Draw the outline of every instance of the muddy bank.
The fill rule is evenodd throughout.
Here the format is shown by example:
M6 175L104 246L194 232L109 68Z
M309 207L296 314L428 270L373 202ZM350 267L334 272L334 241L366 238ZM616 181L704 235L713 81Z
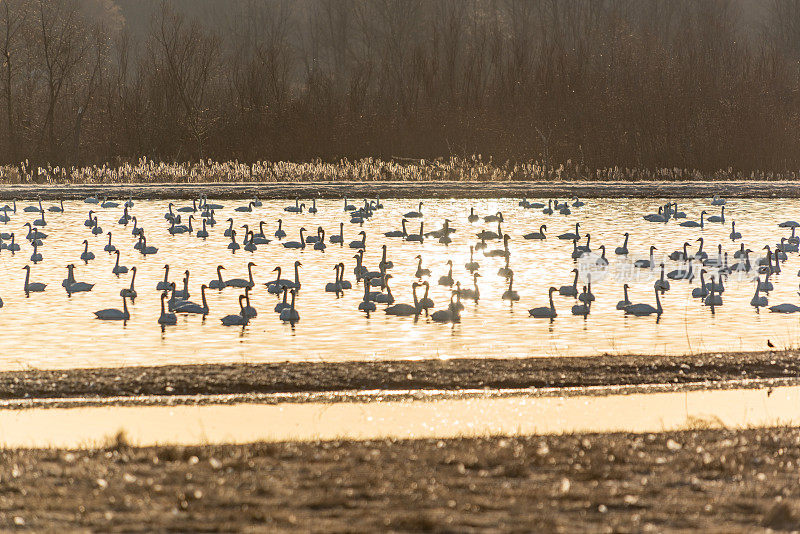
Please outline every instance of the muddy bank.
M594 182L584 181L562 182L535 181L519 182L510 181L472 182L435 181L423 182L377 182L271 182L249 183L160 183L104 185L0 185L0 200L40 198L44 200L65 199L83 199L90 196L116 198L153 199L194 199L203 195L217 199L245 199L257 196L262 199L324 198L332 199L349 198L487 198L514 197L545 198L575 196L586 198L618 198L622 197L645 198L665 197L680 198L711 197L716 194L726 197L750 198L773 197L800 198L800 181L682 181Z
M781 428L739 431L706 430L640 435L623 434L441 440L258 444L230 446L129 448L122 439L99 451L9 450L1 452L0 527L50 529L58 528L112 531L235 531L251 528L273 531L446 531L495 530L634 532L685 530L747 532L766 527L778 530L800 530L800 487L797 483L797 467L800 460L800 429Z
M74 397L98 398L149 395L170 396L187 395L295 393L370 390L432 390L550 388L652 384L702 384L707 382L743 379L780 379L800 377L800 353L795 351L727 353L686 356L612 356L510 359L460 359L444 360L311 363L174 365L169 366L56 370L27 370L0 373L0 399L52 399Z

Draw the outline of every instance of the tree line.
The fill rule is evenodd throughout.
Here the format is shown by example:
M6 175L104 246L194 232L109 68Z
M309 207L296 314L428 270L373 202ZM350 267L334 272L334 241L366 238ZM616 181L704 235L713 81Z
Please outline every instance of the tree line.
M765 4L763 23L751 35L743 35L738 4L728 0L235 0L220 3L210 16L201 19L168 0L156 5L143 35L134 37L113 0L0 0L0 162L62 165L117 164L144 156L156 161L335 160L339 158L431 158L480 154L498 161L574 162L587 168L628 167L643 168L676 167L715 171L721 169L786 171L800 169L800 2L772 0Z

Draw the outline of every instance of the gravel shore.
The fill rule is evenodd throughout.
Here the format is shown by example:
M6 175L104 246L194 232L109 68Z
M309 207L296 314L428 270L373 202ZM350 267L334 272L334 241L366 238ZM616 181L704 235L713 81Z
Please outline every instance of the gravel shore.
M172 365L168 366L14 371L0 373L0 400L76 398L96 399L150 395L164 397L183 395L254 394L326 392L373 390L436 390L550 388L577 388L595 386L633 386L647 384L662 384L706 386L712 382L748 379L795 379L800 377L800 353L792 351L745 353L720 353L680 356L621 356L502 359L461 359L443 360L312 363Z
M184 531L221 532L377 532L522 532L672 532L676 531L741 532L800 529L800 486L797 481L800 458L800 429L778 428L739 431L703 430L654 434L591 434L518 438L256 444L223 446L131 448L121 435L102 450L7 450L0 452L0 529L150 532Z

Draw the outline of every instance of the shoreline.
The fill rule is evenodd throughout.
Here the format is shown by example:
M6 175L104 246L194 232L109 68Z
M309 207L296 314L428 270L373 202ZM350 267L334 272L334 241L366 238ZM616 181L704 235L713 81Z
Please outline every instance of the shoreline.
M409 199L424 198L554 198L577 197L584 198L690 198L719 196L733 198L800 198L800 181L654 181L628 182L574 181L463 181L411 181L405 182L359 181L199 183L81 184L55 185L15 184L0 184L0 200L34 200L39 197L43 200L80 200L89 196L102 196L117 199L158 199L191 200L203 195L216 199L244 199L258 197L263 200L306 198L328 199L355 198Z
M746 532L763 529L790 530L800 529L800 488L797 484L797 466L800 461L800 429L782 427L770 429L701 429L649 434L582 434L550 436L407 440L259 443L241 445L130 447L121 433L100 450L18 449L1 451L0 474L5 486L0 526L5 529L125 531L236 531L255 528L273 531L518 531L521 525L537 525L538 530L608 532L691 531Z
M312 362L257 364L209 364L55 370L29 370L0 372L0 397L1 401L48 399L101 399L150 396L165 399L197 395L237 395L245 398L250 395L329 393L380 391L392 392L413 391L505 390L610 387L661 385L686 386L738 380L790 380L800 378L800 351L770 351L743 353L716 353L680 356L619 356L495 359L409 360L364 362Z

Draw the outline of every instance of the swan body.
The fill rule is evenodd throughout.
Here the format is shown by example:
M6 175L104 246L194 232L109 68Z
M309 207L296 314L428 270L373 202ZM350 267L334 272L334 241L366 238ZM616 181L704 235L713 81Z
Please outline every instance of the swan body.
M240 313L228 315L221 318L221 323L225 326L246 326L249 322L249 318L246 317L243 312L244 306L243 302L245 298L243 294L239 296Z
M534 240L543 240L547 238L544 232L547 229L545 225L541 225L538 232L533 232L523 235L523 239Z
M289 307L282 310L279 317L281 321L288 322L292 323L300 320L299 314L295 308L296 289L291 289L291 298Z
M557 317L557 313L553 301L553 293L559 291L554 287L550 287L548 292L549 294L549 307L539 307L528 310L531 317L542 318L553 318Z
M622 246L618 247L615 248L615 254L620 255L626 255L629 253L627 245L628 245L629 235L631 235L627 232L625 232L624 235L625 238Z
M118 320L126 321L130 319L130 314L127 307L127 301L126 297L123 297L123 309L121 310L113 308L99 310L94 312L97 319L102 320Z
M655 314L660 315L664 312L661 304L658 290L656 290L655 294L657 306L655 307L646 303L641 303L633 304L624 308L625 314L637 316L645 316Z
M403 215L403 217L407 219L412 218L419 218L423 217L422 208L423 202L419 202L417 211L410 211Z

